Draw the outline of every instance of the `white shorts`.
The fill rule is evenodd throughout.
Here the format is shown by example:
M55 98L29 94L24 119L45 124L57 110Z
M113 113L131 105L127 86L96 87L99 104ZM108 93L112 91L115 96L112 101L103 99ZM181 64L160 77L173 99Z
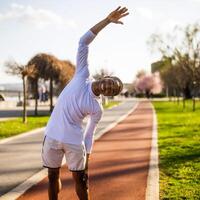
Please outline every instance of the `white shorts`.
M83 144L79 145L73 144L68 144L60 142L51 138L45 135L42 148L42 156L43 166L49 168L60 168L62 164L63 156L65 155L67 166L68 164L68 169L71 171L81 171L85 169L86 161L86 152L85 147Z

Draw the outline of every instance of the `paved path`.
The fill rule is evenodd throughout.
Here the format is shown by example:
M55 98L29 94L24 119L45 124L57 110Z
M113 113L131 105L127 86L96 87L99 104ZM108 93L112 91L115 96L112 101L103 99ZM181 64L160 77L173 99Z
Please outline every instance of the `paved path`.
M23 106L16 106L12 105L14 102L10 105L9 106L9 102L0 102L0 120L4 118L22 117L23 113ZM48 103L42 104L39 101L38 104L38 114L41 115L48 115L50 113L49 110L49 105ZM27 115L30 116L34 115L35 109L35 107L33 102L32 100L31 105L27 106ZM16 104L18 103L16 102L15 102ZM30 100L29 101L30 103ZM55 100L54 101L55 103Z
M0 119L7 118L7 119L15 117L22 117L23 115L23 108L21 107L18 108L4 109L1 108L0 111ZM48 115L49 113L49 108L47 107L45 108L38 108L38 114L41 115ZM30 107L32 108L27 108L27 115L30 116L34 115L34 108Z
M0 196L4 194L12 189L42 169L41 162L41 144L43 136L43 132L38 132L38 133L21 137L5 143L0 143ZM96 134L100 133L102 129L103 129L126 113L137 103L133 100L129 100L131 101L126 101L118 106L108 110L105 110L103 117L97 129Z
M147 179L151 146L152 128L152 109L149 102L141 102L136 110L120 123L104 135L97 141L95 143L89 167L90 171L90 184L91 200L144 200L147 183ZM74 191L72 178L70 172L67 171L65 165L62 169L61 174L63 188L59 195L59 199L62 200L68 199L73 200L77 199ZM47 178L46 178L30 189L17 200L37 200L48 199L47 194Z

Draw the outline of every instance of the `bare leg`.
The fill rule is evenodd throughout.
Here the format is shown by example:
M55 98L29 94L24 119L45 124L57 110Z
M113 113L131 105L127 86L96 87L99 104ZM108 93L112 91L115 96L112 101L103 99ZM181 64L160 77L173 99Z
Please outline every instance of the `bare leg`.
M61 189L61 181L59 177L60 175L60 169L58 168L56 169L48 169L49 186L48 188L49 200L57 200L58 198L58 194Z
M80 171L76 172L72 172L72 173L75 183L76 194L78 195L79 199L80 200L89 200L88 181L88 174L84 171Z

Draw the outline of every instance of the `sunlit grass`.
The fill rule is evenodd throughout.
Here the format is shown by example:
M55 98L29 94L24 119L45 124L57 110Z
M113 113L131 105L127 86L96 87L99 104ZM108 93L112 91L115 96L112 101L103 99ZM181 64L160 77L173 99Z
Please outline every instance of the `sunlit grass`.
M16 135L20 133L26 132L27 131L32 130L36 128L42 127L46 125L49 118L49 116L38 116L34 117L28 117L28 123L24 124L23 122L22 124L22 118L12 119L14 120L4 121L0 122L0 139Z
M114 107L112 106L116 106L120 104L122 102L118 101L110 101L105 105L103 105L104 109L108 109Z
M184 110L182 104L178 104L174 102L153 102L157 113L158 121L159 143L159 155L160 161L159 165L160 171L160 199L178 199L186 199L195 200L200 199L200 131L200 102L197 102L195 112L192 111L192 102L187 100L186 104L186 108Z

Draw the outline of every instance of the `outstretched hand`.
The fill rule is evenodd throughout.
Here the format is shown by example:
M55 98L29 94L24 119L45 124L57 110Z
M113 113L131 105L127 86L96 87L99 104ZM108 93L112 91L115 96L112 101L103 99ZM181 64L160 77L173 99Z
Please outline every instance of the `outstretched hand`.
M123 24L123 22L118 20L122 19L121 18L126 16L130 13L126 12L129 10L125 7L121 8L120 5L116 10L112 11L107 17L108 20L113 23L119 24Z
M129 10L125 7L121 8L122 7L119 7L113 11L105 18L95 25L90 29L94 34L98 34L101 30L109 24L111 23L122 24L123 24L123 22L119 20L129 14L127 11Z

